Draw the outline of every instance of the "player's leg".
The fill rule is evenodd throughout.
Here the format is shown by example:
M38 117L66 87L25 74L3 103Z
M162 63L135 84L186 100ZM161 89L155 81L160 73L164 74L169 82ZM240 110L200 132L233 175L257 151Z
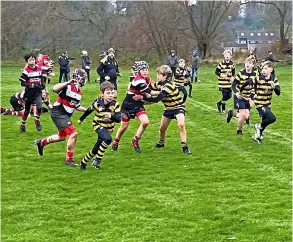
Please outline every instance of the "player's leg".
M123 135L127 129L129 124L130 119L126 116L121 119L121 121L120 126L117 131L115 138L112 144L112 151L116 151L118 150L118 146L121 139Z
M187 138L185 124L185 114L180 112L181 113L176 114L176 118L180 133L181 145L182 149L185 154L191 154L191 152L187 144Z
M40 116L42 112L42 97L43 96L39 95L35 98L36 109L34 115L34 119L35 125L37 130L40 131L42 130L42 125L40 123Z
M25 104L24 112L23 113L21 122L20 131L21 132L26 132L26 125L27 119L31 109L31 105L32 103L31 99L28 99Z
M134 147L135 151L139 153L141 152L140 148L139 143L138 143L147 127L149 123L149 119L145 111L142 111L136 114L136 115L140 121L140 125L132 141L132 146Z
M77 131L76 131L74 126L71 123L65 130L65 131L68 136L67 146L66 157L65 164L71 166L77 166L78 164L73 161L74 155L74 150L77 139Z
M166 134L167 129L172 119L169 118L165 116L162 116L160 127L160 139L158 143L153 147L156 148L163 148L164 146Z

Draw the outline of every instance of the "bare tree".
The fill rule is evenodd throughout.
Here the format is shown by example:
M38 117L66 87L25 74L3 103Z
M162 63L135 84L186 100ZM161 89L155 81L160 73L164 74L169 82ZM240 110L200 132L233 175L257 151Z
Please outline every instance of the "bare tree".
M235 4L231 1L198 1L194 4L190 5L189 1L186 0L182 2L189 20L189 24L192 31L192 33L198 42L198 47L203 58L206 58L207 56L210 45L219 35L223 30L223 25L231 14L236 11Z

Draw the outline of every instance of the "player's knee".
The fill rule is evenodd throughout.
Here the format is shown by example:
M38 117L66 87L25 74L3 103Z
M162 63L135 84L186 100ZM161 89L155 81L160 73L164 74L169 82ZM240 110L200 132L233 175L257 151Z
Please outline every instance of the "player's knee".
M107 136L104 140L104 142L108 145L110 145L112 142L112 138L110 135L108 138Z
M180 130L183 130L185 128L185 124L183 123L178 123L178 126Z
M147 119L148 120L144 120L142 123L143 127L146 128L148 126L150 121Z
M77 132L75 132L71 134L68 136L72 139L76 140L78 135L77 136Z
M162 126L160 126L160 131L166 131L166 127Z

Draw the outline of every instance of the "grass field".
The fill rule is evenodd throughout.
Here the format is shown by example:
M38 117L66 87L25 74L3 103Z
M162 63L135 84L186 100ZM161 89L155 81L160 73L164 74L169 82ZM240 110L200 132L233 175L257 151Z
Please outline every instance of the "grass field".
M35 130L32 119L28 120L27 134L19 133L20 118L13 116L1 116L2 146L2 231L1 236L3 242L62 242L127 241L144 242L217 242L221 241L262 242L285 242L292 241L291 233L292 177L291 152L292 82L291 67L278 67L276 71L281 87L281 96L273 98L272 110L278 121L266 130L263 144L259 145L250 140L255 130L245 125L242 137L236 136L236 119L227 124L224 116L217 113L215 104L220 98L214 73L215 66L200 68L200 78L202 83L194 85L193 98L188 100L187 105L188 112L186 120L188 143L193 153L188 157L181 152L178 125L173 122L169 127L165 149L151 149L158 140L159 128L163 105L159 104L150 105L146 107L151 122L140 143L142 154L136 154L130 143L138 124L137 120L132 121L128 130L122 140L118 153L106 151L101 170L96 170L89 166L87 171L80 171L79 168L66 167L63 163L65 155L65 143L52 144L45 148L43 157L39 157L33 143L34 139L50 135L57 132L48 114L41 115L43 129L40 133ZM2 69L1 101L4 108L9 106L9 97L20 90L18 79L21 67L4 65ZM75 152L77 162L92 147L97 138L91 127L92 115L80 126L76 125L79 134ZM88 108L98 93L98 85L91 83L84 87L82 104ZM120 91L119 100L122 101L128 81L128 69L124 69L119 84ZM251 116L251 123L260 121L255 108ZM81 113L76 112L73 118L75 125ZM57 75L49 86L49 91L57 80ZM56 101L56 95L51 93L52 102ZM227 107L233 107L231 99ZM153 70L150 75L155 79L155 74Z

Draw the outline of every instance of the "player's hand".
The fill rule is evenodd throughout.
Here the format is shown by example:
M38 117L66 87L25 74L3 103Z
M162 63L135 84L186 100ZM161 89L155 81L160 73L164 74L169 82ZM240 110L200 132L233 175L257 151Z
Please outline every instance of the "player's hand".
M137 101L143 100L143 96L141 95L137 95L133 96L133 98L136 102Z
M221 74L220 77L224 79L227 79L227 75L225 74Z
M111 113L107 112L109 113L105 113L104 116L106 118L111 118Z
M108 81L110 80L110 77L109 76L105 76L105 80Z
M81 125L83 122L84 121L78 120L78 124Z
M272 89L275 89L275 85L274 81L272 81L270 82Z
M235 79L233 75L230 79L231 84L234 80Z
M117 76L122 77L122 74L121 73L117 73Z
M249 98L249 103L251 109L254 105L254 100L250 99Z
M236 95L237 99L242 99L242 95L238 92L234 94Z
M67 84L67 85L74 84L74 81L76 80L72 79L68 81Z

